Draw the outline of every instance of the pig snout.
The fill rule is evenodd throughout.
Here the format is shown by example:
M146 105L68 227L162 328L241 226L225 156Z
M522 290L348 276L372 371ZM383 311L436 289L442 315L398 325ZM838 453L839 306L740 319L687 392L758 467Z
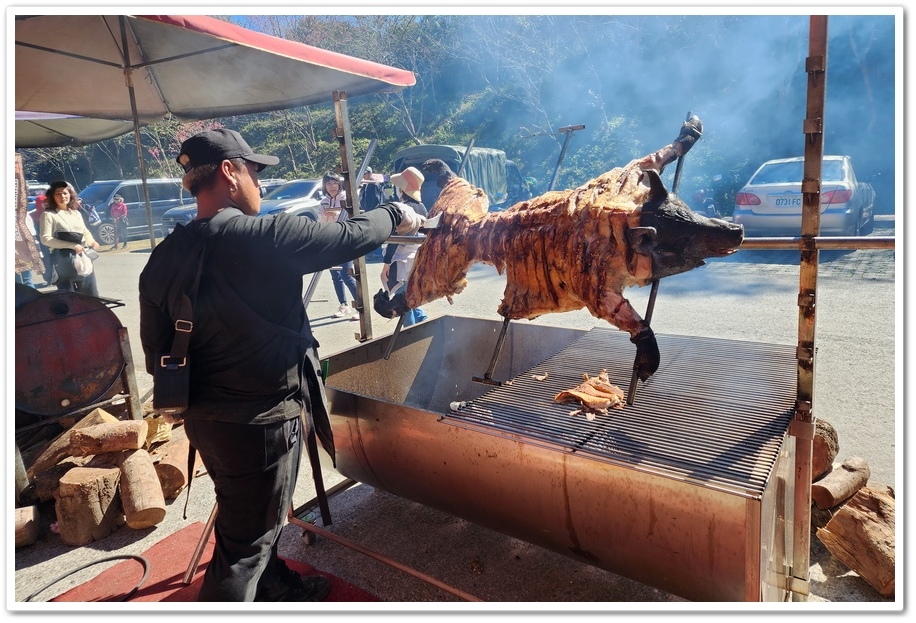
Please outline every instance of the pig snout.
M662 201L644 206L640 219L640 227L655 230L651 244L646 244L644 235L641 251L652 258L653 279L685 272L703 265L706 258L725 256L735 252L744 239L743 225L734 224L717 218L711 218L695 212L674 196L668 194Z

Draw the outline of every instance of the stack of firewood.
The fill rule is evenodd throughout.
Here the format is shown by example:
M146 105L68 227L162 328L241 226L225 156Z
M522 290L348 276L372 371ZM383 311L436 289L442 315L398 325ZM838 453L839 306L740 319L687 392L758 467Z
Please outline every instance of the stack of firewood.
M867 486L871 470L864 459L855 456L847 458L839 464L834 463L839 452L838 436L834 428L824 420L817 420L813 446L812 469L812 526L818 539L823 543L832 556L857 573L883 596L890 597L895 593L895 494L892 487L885 485Z
M120 420L101 409L96 409L51 442L28 467L26 473L33 488L32 494L40 502L55 500L56 530L66 545L82 545L104 538L125 524L132 529L145 529L159 524L166 516L165 499L174 499L188 484L189 476L187 467L189 443L182 426L173 427L151 413L140 420ZM37 505L26 509L17 509L16 546L27 545L36 538Z

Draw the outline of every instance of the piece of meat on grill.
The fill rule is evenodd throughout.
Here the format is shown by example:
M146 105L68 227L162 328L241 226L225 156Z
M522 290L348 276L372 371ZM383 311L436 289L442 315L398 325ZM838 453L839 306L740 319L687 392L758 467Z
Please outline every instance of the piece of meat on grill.
M624 404L624 392L618 387L610 383L606 370L600 370L598 377L591 377L587 374L583 374L584 382L572 389L559 392L554 399L554 403L564 403L575 402L590 410L606 412L608 408L622 408Z
M663 167L685 153L700 136L702 123L694 116L683 125L677 139L660 150L605 173L574 189L550 192L515 205L502 212L488 212L489 203L484 192L460 177L446 174L440 196L430 210L430 217L441 215L440 227L430 232L418 250L405 292L395 296L380 313L391 318L444 296L449 302L467 286L467 272L476 261L490 264L506 277L506 288L497 312L506 319L533 319L545 314L588 308L590 313L629 333L637 348L636 371L643 382L658 369L659 355L654 333L622 294L627 287L645 285L654 279L680 273L705 264L704 258L733 254L743 239L743 227L697 214L664 187L660 175Z

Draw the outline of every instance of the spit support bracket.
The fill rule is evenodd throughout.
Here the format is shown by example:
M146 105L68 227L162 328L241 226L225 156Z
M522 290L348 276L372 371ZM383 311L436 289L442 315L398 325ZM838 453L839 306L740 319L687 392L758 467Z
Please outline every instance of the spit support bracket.
M806 596L810 595L810 582L809 578L800 578L790 573L786 575L786 590L792 593Z
M497 341L491 361L489 366L483 377L473 376L472 381L485 384L497 386L503 386L506 382L493 380L492 376L504 344L510 320L508 317L504 317L502 327L499 335Z

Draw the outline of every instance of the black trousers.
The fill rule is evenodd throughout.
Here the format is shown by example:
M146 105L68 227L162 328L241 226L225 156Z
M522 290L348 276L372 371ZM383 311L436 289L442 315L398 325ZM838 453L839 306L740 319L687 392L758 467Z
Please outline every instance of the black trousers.
M196 420L190 415L184 423L189 440L199 453L214 483L218 511L214 525L215 548L212 560L206 570L198 601L253 601L260 586L268 587L282 580L275 575L286 566L276 557L280 534L291 506L301 459L303 433L300 417L275 424L260 426Z

